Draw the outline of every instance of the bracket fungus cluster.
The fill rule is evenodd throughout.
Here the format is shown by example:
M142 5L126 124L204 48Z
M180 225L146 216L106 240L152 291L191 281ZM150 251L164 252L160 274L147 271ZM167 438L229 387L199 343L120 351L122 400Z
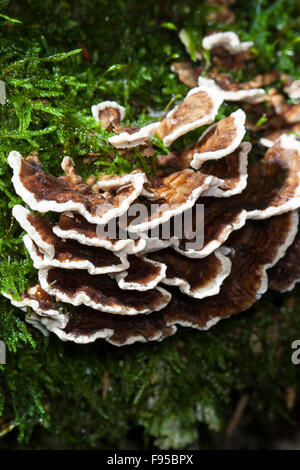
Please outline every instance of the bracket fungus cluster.
M291 289L300 278L300 239L297 233L300 202L300 144L295 133L289 134L290 126L300 125L298 106L265 91L264 87L271 79L258 78L250 83L238 83L228 74L218 74L214 68L203 78L200 68L187 63L182 65L174 64L171 69L193 89L162 119L138 129L123 124L125 109L115 102L106 101L92 107L92 113L99 125L115 134L108 139L113 149L132 149L151 144L150 139L155 133L168 148L180 137L193 130L207 126L198 141L187 147L158 156L159 171L151 177L139 169L123 176L113 175L98 178L96 192L76 173L73 161L66 156L62 162L63 176L55 177L45 172L37 157L23 158L16 150L9 153L8 162L13 171L12 181L16 192L27 206L15 205L13 215L25 232L24 243L37 271L37 284L30 287L17 298L11 293L3 293L14 305L27 312L26 320L44 332L52 332L63 339L85 344L101 337L118 346L140 341L161 340L175 333L178 325L206 330L221 320L250 308L270 288L282 291ZM265 127L267 147L262 158L248 164L248 155L253 145L245 138L249 106L260 106L265 102L271 102L273 123L270 128ZM225 63L244 60L253 43L240 41L233 32L211 34L203 39L203 47L210 50L214 66L224 58ZM239 108L228 116L215 121L221 104L228 101L237 101ZM285 82L286 89L298 96L296 86ZM274 124L278 118L283 127ZM182 222L189 213L188 222ZM137 207L142 209L137 217ZM201 224L201 234L196 229ZM179 218L182 225L178 232Z

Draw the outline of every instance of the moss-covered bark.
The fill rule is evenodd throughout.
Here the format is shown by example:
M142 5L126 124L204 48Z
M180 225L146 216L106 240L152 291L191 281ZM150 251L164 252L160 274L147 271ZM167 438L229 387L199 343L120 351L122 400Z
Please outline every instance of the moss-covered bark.
M185 27L194 41L193 48L200 44L203 34L212 29L233 29L245 40L254 40L257 53L257 66L239 74L241 80L266 70L279 69L299 79L300 63L299 8L297 0L264 0L238 1L234 7L237 20L233 26L215 24L205 20L209 7L199 0L138 2L133 0L61 2L26 0L26 2L0 1L0 79L6 83L7 103L0 106L0 289L21 292L36 275L24 250L19 226L11 221L11 207L19 201L12 188L6 156L13 148L24 154L37 151L46 168L59 175L61 158L67 154L74 158L78 169L85 176L95 171L122 172L141 165L147 172L153 171L153 163L137 152L133 161L129 162L119 154L113 156L107 141L109 133L100 129L91 116L90 106L104 99L114 99L126 106L128 123L147 123L146 107L162 110L188 90L170 70L171 60L185 60L188 56L178 38L178 29ZM217 446L240 396L249 396L247 419L264 421L277 415L288 416L293 403L293 394L299 378L298 369L291 362L291 342L299 336L300 315L297 292L283 297L270 293L250 311L220 323L208 332L194 332L186 329L160 344L138 345L119 349L100 342L86 346L64 344L54 337L47 338L24 324L24 315L0 296L0 337L8 347L7 364L0 367L0 448L27 446L35 448L127 447L135 429L142 428L137 445L147 448L154 443L161 448L183 448L198 440L201 446ZM86 153L100 154L91 164L83 164ZM165 151L160 142L155 141L157 152ZM227 114L229 105L222 105L221 113Z

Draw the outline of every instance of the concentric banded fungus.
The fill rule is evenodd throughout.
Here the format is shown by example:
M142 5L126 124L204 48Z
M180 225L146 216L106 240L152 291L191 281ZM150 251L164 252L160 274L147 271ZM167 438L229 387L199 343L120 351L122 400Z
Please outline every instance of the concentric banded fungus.
M141 257L131 256L129 259L130 267L126 270L113 276L121 289L130 290L146 291L147 290L154 289L159 283L165 279L167 266L163 263Z
M39 279L41 286L48 294L53 295L59 300L76 306L84 304L94 309L110 313L125 315L132 315L148 313L162 309L167 305L171 298L171 294L165 290L159 287L145 292L127 291L120 289L115 281L106 275L92 276L85 271L70 271L66 277L64 269L55 268L48 270L39 270Z
M92 110L92 114L94 118L97 122L101 122L102 127L108 130L112 130L119 127L120 123L124 119L125 115L125 108L117 103L113 101L105 101L95 105L93 105L91 109Z
M220 75L217 79L211 79L204 77L199 76L198 81L198 86L207 86L212 88L219 92L223 97L224 101L244 101L250 103L259 103L267 100L267 95L264 89L260 88L252 88L249 84L236 82L229 76Z
M34 263L34 267L37 269L45 269L53 267L68 269L85 269L92 275L112 273L123 271L129 267L129 264L126 256L122 254L118 255L102 248L91 247L85 246L70 240L65 242L61 239L61 244L57 243L55 247L55 256L51 259L42 253L29 236L25 235L23 241Z
M40 251L46 255L49 259L53 259L55 255L55 243L57 240L55 236L52 231L52 225L50 221L38 215L32 213L27 209L20 205L15 205L12 212L15 219L16 219L23 229L39 248Z
M214 120L217 114L219 108L223 101L222 96L214 90L208 87L197 87L191 90L190 90L183 102L177 106L167 114L166 118L162 121L156 132L163 140L164 145L169 146L178 138L190 131L205 125L211 124Z
M287 251L284 257L268 272L269 278L269 287L280 292L284 292L292 290L296 286L294 285L300 281L300 234L298 233L294 241Z
M76 310L76 316L66 312L67 324L65 328L59 327L55 322L41 317L36 319L43 324L48 320L47 329L56 333L61 339L85 343L93 341L97 338L105 338L114 344L130 344L136 341L160 340L176 331L174 325L179 324L207 330L221 319L248 309L267 289L267 276L266 271L272 266L284 255L287 248L292 242L297 231L298 217L296 211L286 214L263 221L248 222L243 229L235 233L229 244L233 249L230 256L232 261L232 271L222 284L219 294L203 300L199 302L190 298L187 302L187 296L173 294L173 300L165 309L158 313L151 313L147 316L137 315L131 319L99 312L86 307L81 307ZM52 310L55 310L54 297Z
M202 193L202 196L227 197L240 193L246 188L248 175L247 171L248 161L248 154L252 148L251 143L247 142L242 142L236 150L232 153L216 162L208 161L202 165L201 170L203 173L213 175L216 179L214 183L210 185L210 187Z
M185 294L192 297L200 299L210 296L218 294L221 285L225 278L230 274L231 268L231 260L223 253L226 253L225 248L217 250L209 256L201 260L197 259L190 259L177 253L171 249L167 249L156 252L149 255L150 258L166 265L167 267L166 277L162 282L167 285L176 286Z
M298 215L296 211L285 214L262 221L249 221L246 226L232 235L228 241L228 245L233 249L231 255L232 267L230 275L224 280L218 295L199 301L191 299L187 302L185 296L173 296L172 301L163 312L166 324L170 326L177 324L202 329L208 329L221 319L242 312L250 307L266 292L268 285L267 270L273 266L284 254L295 238L298 225Z
M111 251L117 252L121 251L126 254L132 254L141 252L146 247L146 241L140 238L134 240L126 237L123 239L112 238L108 235L101 235L109 230L105 227L101 231L97 229L97 225L88 223L83 217L77 214L65 213L60 216L59 224L53 227L53 232L58 236L62 238L76 240L84 245L86 245L104 248ZM122 231L122 237L124 234Z
M158 341L175 333L176 327L168 327L165 323L163 317L158 313L151 313L151 321L148 321L149 315L125 316L119 315L116 322L116 315L100 312L84 306L77 307L75 314L67 305L64 305L64 314L58 307L55 297L51 296L41 289L40 284L29 289L22 297L21 301L17 301L7 294L3 294L11 300L12 304L25 311L29 306L34 312L26 316L26 321L44 332L49 331L55 333L62 341L73 341L77 343L84 344L92 342L99 338L105 339L109 342L117 346L128 345L138 341L144 342L154 340Z
M14 172L12 180L16 192L28 204L31 209L43 212L53 211L58 212L71 211L78 212L91 223L104 224L113 218L124 214L135 199L141 194L146 177L142 172L135 172L122 176L113 176L108 180L99 182L100 188L107 192L95 193L83 183L81 178L75 174L71 159L66 157L61 165L66 172L66 176L57 178L43 171L42 167L38 159L31 157L25 159L17 152L13 151L9 154L8 161Z
M22 296L20 300L15 299L12 295L5 293L2 294L10 300L13 305L19 308L24 311L30 308L38 315L46 318L46 321L54 319L59 328L63 328L67 325L67 320L66 316L62 313L60 311L56 305L55 299L50 296L43 290L41 288L40 284L35 285L35 286L28 288Z
M148 125L142 128L132 128L108 139L109 143L113 145L114 147L119 148L130 148L138 146L148 141L155 133L160 125L159 121Z
M240 228L244 225L247 219L263 219L290 211L300 207L300 143L292 136L285 136L280 137L274 146L268 150L264 158L258 162L250 166L248 172L248 183L246 188L242 193L225 200L211 198L200 198L204 206L204 220L205 234L203 247L198 251L185 249L185 240L175 243L174 248L187 256L196 257L207 256L221 244L225 242L231 232Z
M182 171L173 173L170 176L150 178L149 183L144 186L143 194L147 200L145 205L150 209L145 213L145 217L142 215L129 223L128 229L131 233L146 231L159 225L169 220L170 218L180 214L193 206L202 192L208 188L214 176L202 174L191 169L187 169Z
M290 211L300 207L300 143L292 136L285 136L280 137L274 146L268 150L264 158L249 167L248 174L247 187L242 193L225 199L206 197L201 197L198 201L204 205L204 242L201 249L186 248L187 241L190 245L196 240L176 239L171 239L174 248L185 256L201 258L207 256L226 241L232 231L240 229L245 223L247 219L262 219ZM196 223L196 213L193 209L192 218L192 225L194 230Z
M249 167L247 189L240 195L234 196L233 201L234 204L238 203L246 209L248 213L248 218L262 219L296 209L300 207L300 144L293 135L289 136L283 134L276 142L273 147L268 150L263 159Z
M175 250L184 255L190 258L203 258L209 255L215 250L225 243L229 236L232 232L239 229L245 225L247 218L247 211L240 207L235 207L229 204L227 208L224 200L212 198L203 198L200 199L200 203L204 204L204 219L203 223L204 231L204 238L202 246L199 248L197 247L196 238L187 239L184 237L180 239L173 238L172 243ZM192 214L192 228L196 234L197 216L197 212L193 209Z
M90 274L103 274L113 272L122 271L130 267L125 254L113 253L103 248L88 246L83 245L74 240L64 240L55 235L52 230L53 225L46 219L39 215L33 214L29 211L18 204L13 210L14 215L28 235L24 237L24 242L34 263L35 269L43 269L51 267L59 267L67 269L87 269Z
M267 97L271 105L256 104L266 99L266 93L261 87L277 81L287 84L291 80L276 73L254 77L249 83L238 83L227 74L219 74L215 65L228 63L231 71L243 65L252 43L241 43L233 32L214 34L204 39L203 45L211 50L211 61L206 78L200 77L199 86L191 90L183 101L162 120L141 128L120 125L126 110L114 102L104 102L92 108L93 115L107 130L121 133L109 139L111 144L119 148L142 146L156 132L167 147L185 133L204 125L211 125L196 143L185 149L180 149L158 158L160 167L155 175L147 177L142 170L123 176L111 175L97 179L94 174L87 180L94 191L75 172L73 161L66 157L63 161L64 176L56 178L44 172L38 159L31 156L24 160L16 151L9 154L9 163L14 170L13 181L16 191L32 209L42 212L52 211L61 213L59 223L53 227L53 222L16 205L12 212L27 233L24 242L38 270L40 284L26 290L20 301L5 293L13 304L23 309L30 308L35 312L26 318L28 322L55 334L63 340L87 343L101 337L116 345L130 344L139 341L160 340L175 333L177 324L206 330L223 318L245 311L267 290L269 273L271 287L280 290L290 289L300 278L298 264L300 240L296 236L300 203L300 142L292 135L280 135L298 129L300 105L290 105L278 90L269 90ZM242 142L245 132L245 110L247 110L250 129L264 134L272 145L263 158L248 166L249 142ZM205 66L203 61L197 69L189 64L177 64L176 72L192 87ZM244 101L242 109L212 124L223 100ZM144 158L152 158L156 152L154 143L141 151ZM133 153L127 149L122 155L131 159ZM146 212L139 212L139 203ZM111 232L111 221L116 230ZM97 180L97 191L93 186Z
M150 315L122 316L117 317L112 314L97 311L85 306L81 306L76 308L76 315L70 309L66 309L64 315L64 325L52 317L51 319L34 313L26 317L26 321L37 327L41 325L49 331L55 333L62 341L72 341L76 343L83 344L94 342L98 338L106 339L110 343L116 346L130 345L136 342L159 341L176 333L176 326L167 326L160 312L152 313ZM52 304L52 308L59 312L54 297L48 296ZM151 315L150 321L148 320Z
M165 160L167 165L169 161L174 167L185 168L191 166L197 170L206 160L216 160L232 153L240 144L245 134L245 113L240 109L227 117L222 119L210 127L201 135L199 140L197 143L193 144L181 152L176 152L170 155L168 159ZM164 161L161 162L165 165Z
M255 44L251 41L245 42L241 42L239 38L236 33L229 31L225 32L219 32L211 34L203 38L202 44L203 48L208 50L212 50L216 48L221 47L227 50L231 55L239 54L243 52L247 51Z
M197 170L206 160L216 160L232 153L240 144L245 134L245 113L240 109L225 118L221 119L218 123L214 124L205 131L200 138L199 141L184 152L182 157L184 160L191 159L191 166Z

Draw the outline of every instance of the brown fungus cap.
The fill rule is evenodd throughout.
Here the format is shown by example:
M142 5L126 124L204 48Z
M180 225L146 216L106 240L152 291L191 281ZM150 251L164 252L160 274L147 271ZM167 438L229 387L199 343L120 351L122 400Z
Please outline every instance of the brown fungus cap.
M237 101L242 102L242 101L255 104L263 101L267 101L267 94L263 88L258 88L252 87L250 83L240 83L234 80L230 75L226 74L219 74L213 79L200 76L198 79L198 86L207 86L212 88L219 92L223 97L224 101Z
M165 307L172 297L167 291L159 287L145 292L129 291L123 290L119 288L115 280L111 279L108 275L97 275L91 276L85 271L69 271L67 277L63 269L54 268L52 269L39 271L39 280L42 287L48 294L56 296L58 300L77 306L84 305L105 312L123 315L133 315L152 312L160 310Z
M215 179L215 181L207 190L202 193L203 196L226 197L241 193L246 187L248 174L247 170L248 162L248 154L250 151L252 146L250 142L242 142L232 153L221 159L215 162L213 161L207 161L202 165L201 170L203 173L213 175Z
M21 206L18 205L14 207L13 214L27 234L24 238L25 245L34 263L35 269L46 269L52 267L58 267L66 269L87 269L90 274L100 274L111 273L126 270L129 266L126 255L112 252L103 248L83 245L74 240L64 240L55 235L52 230L53 226L48 220L39 215L33 214L29 211Z
M62 341L72 341L80 344L84 344L92 342L99 338L105 339L112 344L118 346L128 345L137 342L158 341L175 333L177 327L167 326L159 312L152 313L149 321L149 315L123 316L118 316L104 312L97 311L85 306L80 306L73 310L67 304L63 305L63 311L58 305L54 296L51 296L41 289L40 284L29 289L22 295L22 299L19 302L7 294L3 294L12 301L13 305L24 310L31 308L33 313L27 314L26 321L34 326L39 328L45 335L48 331L55 333Z
M149 183L145 184L143 192L144 200L140 198L139 202L143 204L148 209L145 214L129 223L128 230L132 233L143 232L156 227L161 224L168 221L171 218L182 213L193 206L201 193L207 189L214 178L210 175L206 175L191 169L186 169L166 176L149 178Z
M246 188L248 174L247 170L248 162L248 155L252 146L250 142L242 142L232 153L218 160L209 160L203 163L201 167L201 173L213 176L213 178L208 189L204 190L200 196L228 197L241 192ZM159 165L163 168L167 168L169 170L178 170L182 166L190 165L188 159L181 158L184 152L174 152L167 155L158 156ZM184 155L188 158L188 152Z
M284 257L268 272L269 278L269 287L280 292L284 292L292 290L296 286L294 285L300 281L300 237L299 232L294 241L287 251Z
M267 291L268 283L267 270L273 266L284 254L293 241L297 231L298 223L298 215L295 211L262 221L249 221L244 228L234 233L226 245L233 249L231 255L232 267L230 275L223 282L219 294L199 301L191 299L187 302L185 296L173 296L172 301L163 312L167 325L179 324L201 329L207 329L222 319L239 313L249 308Z
M200 138L196 147L195 147L192 155L191 166L196 169L200 168L203 162L210 160L215 160L230 154L232 152L239 146L246 132L244 124L245 124L245 113L240 109L239 109L227 117L222 119L217 123L208 128Z
M236 33L229 31L224 32L213 32L203 38L202 45L204 49L210 50L210 55L212 63L215 66L224 68L228 70L239 70L245 66L245 61L253 58L253 55L250 50L253 45L253 41L243 42L240 40Z
M154 135L160 125L158 121L141 128L124 128L121 133L108 139L109 143L113 145L114 147L123 149L124 148L132 148L147 143L150 138Z
M160 312L152 313L146 316L140 315L128 318L102 313L83 306L76 308L76 315L68 314L68 322L65 328L57 328L55 324L46 326L64 340L70 340L82 343L93 341L99 337L104 338L116 345L131 344L136 341L160 340L175 333L177 325L188 326L199 329L208 329L222 319L239 313L247 309L256 302L267 289L267 270L283 256L288 246L292 243L297 229L298 217L294 211L265 221L251 221L230 240L230 245L233 249L231 254L232 270L230 274L224 281L218 294L200 301L189 298L182 294L174 293L171 301L167 307Z
M165 279L167 266L162 262L156 261L140 256L135 256L133 255L128 258L129 264L129 268L122 272L113 275L121 289L129 290L146 291L155 288L159 283Z
M71 211L78 212L90 222L104 224L113 218L119 216L125 212L133 201L141 194L146 177L143 172L135 172L122 176L111 176L109 180L98 182L101 192L95 193L89 188L75 172L72 161L67 157L63 160L62 167L67 172L65 176L57 178L45 172L37 158L30 157L24 160L18 152L13 151L9 154L8 161L14 172L12 180L16 191L29 206L33 210L44 212L52 211L57 212Z
M188 257L205 257L226 241L231 232L241 228L245 223L247 219L263 219L299 208L300 204L300 143L292 136L285 135L280 137L274 146L267 151L263 159L249 166L248 171L247 187L242 193L228 198L199 197L198 203L204 204L204 241L202 247L196 250L192 248L187 248L186 244L196 240L173 239L172 243L175 249ZM196 209L192 208L192 229L196 227Z
M178 105L168 113L165 119L161 123L156 132L163 140L164 145L169 146L178 138L190 131L205 125L211 124L214 120L217 114L219 108L223 101L222 96L210 88L202 86L191 89L182 103Z
M275 89L269 90L268 100L272 105L276 114L281 117L285 124L295 124L300 122L300 103L295 104L291 104L287 103L286 98Z
M215 250L225 243L229 236L233 231L238 230L245 225L247 218L247 211L240 207L235 207L230 204L226 207L223 200L219 198L202 197L199 201L204 207L203 232L203 242L198 248L197 239L197 232L196 228L199 223L196 210L193 207L192 214L192 229L196 235L192 238L187 238L184 236L180 239L172 238L172 244L174 249L185 256L192 258L203 258L209 255Z
M83 344L91 343L100 338L116 346L120 346L129 345L137 342L160 341L165 338L172 335L176 332L176 326L166 326L164 319L158 311L149 315L139 315L127 317L114 315L97 311L85 306L78 306L74 312L66 306L65 312L63 315L64 323L33 313L30 316L26 315L26 321L32 324L36 327L46 328L46 331L52 332L58 336L62 341L72 341L76 343ZM51 296L53 308L59 309L56 305L55 298Z
M3 293L4 296L10 300L13 305L22 310L26 312L28 308L29 308L39 316L44 318L45 316L46 322L53 320L59 327L63 328L66 326L67 320L65 316L58 308L55 301L55 298L46 293L41 287L40 284L38 284L29 288L21 295L21 299L15 299L11 294Z
M203 163L208 160L216 160L232 153L240 144L245 134L245 113L240 109L239 109L227 117L222 119L207 129L202 135L197 143L193 144L189 147L181 152L176 154L179 163L182 168L187 167L190 165L196 169L200 168Z
M176 74L177 74L180 81L191 88L196 88L198 84L198 80L199 74L200 76L203 71L203 67L194 67L191 62L174 62L171 66L171 71Z
M53 232L58 236L62 238L75 240L85 245L102 247L115 252L121 252L128 254L140 253L145 247L146 243L145 240L139 238L135 239L128 238L122 231L122 238L113 238L108 235L108 226L103 227L100 234L96 224L92 224L86 221L81 215L74 213L63 213L60 217L59 223L53 227ZM120 228L117 224L116 228Z
M247 187L243 193L232 198L233 203L244 207L248 213L248 218L258 218L262 219L283 213L300 207L300 144L293 135L289 136L283 135L276 141L275 145L268 150L263 159L256 163L249 166Z
M125 108L117 103L113 101L105 101L92 106L91 111L92 109L92 114L96 121L101 123L101 127L111 131L119 127L121 122L125 116Z
M231 262L225 250L220 249L203 259L194 259L188 258L168 248L150 254L147 256L154 260L165 264L167 268L166 275L162 282L167 285L172 286L176 286L186 295L199 299L218 294L221 285L226 277L230 274L231 268Z

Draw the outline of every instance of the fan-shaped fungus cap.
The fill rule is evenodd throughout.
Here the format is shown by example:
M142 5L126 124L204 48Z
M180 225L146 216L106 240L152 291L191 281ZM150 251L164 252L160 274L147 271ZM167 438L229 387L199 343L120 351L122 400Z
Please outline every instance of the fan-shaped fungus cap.
M175 333L177 327L166 325L163 318L159 312L145 316L143 315L129 316L116 315L98 311L85 306L78 306L75 313L68 305L63 305L63 314L56 301L55 297L51 296L41 289L40 284L27 290L22 297L21 301L17 301L8 294L3 294L10 299L13 305L24 310L30 308L34 311L26 316L26 321L39 329L44 333L48 331L55 333L62 341L72 341L80 344L84 344L92 342L99 338L105 339L110 343L117 346L129 345L136 342L159 341Z
M30 157L24 160L18 152L13 151L9 154L8 161L14 172L12 180L15 190L29 206L32 210L36 210L43 213L49 211L60 212L71 211L78 212L91 223L105 224L110 220L125 213L132 202L141 194L146 177L143 172L135 172L122 176L113 176L105 184L100 181L99 186L105 188L105 192L93 193L89 187L82 183L82 179L75 173L71 158L65 157L62 163L62 167L66 172L66 176L57 178L44 171L38 159Z
M171 71L176 74L177 74L180 81L185 84L191 88L193 88L197 87L197 81L198 77L203 71L203 67L196 67L194 68L191 62L176 62L171 65Z
M169 146L178 138L190 131L205 125L212 124L223 101L222 96L214 90L208 87L201 86L190 90L183 102L177 106L167 114L166 118L161 122L156 132L163 140L164 145Z
M196 169L200 168L203 163L208 160L216 160L232 153L240 144L245 134L245 113L240 109L239 109L227 117L222 119L210 127L203 133L198 142L192 145L186 149L180 154L179 158L183 165L187 166L189 162L191 166Z
M48 293L55 296L59 300L77 306L84 304L94 309L110 313L125 315L132 315L148 313L160 310L166 306L171 298L171 294L165 290L159 287L145 292L131 291L126 291L119 288L115 280L111 279L108 275L90 275L85 271L69 271L68 276L65 275L65 270L54 268L49 270L39 270L39 281L43 289Z
M276 115L278 115L283 120L285 124L294 124L300 122L300 104L291 104L287 103L286 98L275 89L269 90L268 100L272 105Z
M53 226L50 221L39 215L33 214L22 206L16 205L13 210L14 215L28 235L24 237L24 243L34 263L35 269L44 269L52 267L59 267L67 269L87 269L90 274L101 274L122 271L130 267L125 254L113 253L103 248L88 246L83 245L74 240L64 240L55 235L52 230Z
M276 264L294 240L298 225L298 212L290 212L264 221L249 221L246 226L232 235L228 241L228 246L232 248L231 256L232 266L230 275L226 278L221 286L219 294L199 301L191 299L187 302L185 296L173 296L172 301L163 312L167 325L179 324L200 329L208 329L221 319L242 312L250 307L266 292L268 285L267 270Z
M56 324L61 328L66 327L67 319L63 313L56 307L55 299L48 294L41 288L40 283L27 289L21 296L20 300L15 299L12 295L4 292L3 295L10 300L13 305L22 310L26 312L27 309L30 308L38 315L47 318L45 319L55 320Z
M83 217L78 214L72 213L63 213L60 217L59 224L53 227L53 232L58 236L65 239L72 239L89 246L101 247L114 252L121 252L125 254L132 254L141 252L146 247L146 241L141 238L134 239L128 238L122 231L122 239L112 238L108 233L108 226L101 227L101 232L96 224L92 224L86 221ZM118 225L115 226L121 230Z
M155 122L141 128L132 128L122 132L119 134L108 139L109 143L113 145L114 147L123 149L124 148L130 148L138 146L143 144L149 140L155 133L160 126L160 122Z
M120 123L124 119L125 115L125 108L114 101L105 101L91 107L93 117L97 122L101 122L102 127L108 130L112 130L119 127Z
M300 144L293 135L282 135L266 153L263 159L256 163L249 166L248 175L248 183L244 192L240 195L234 197L233 202L239 204L247 210L248 214L248 218L262 219L296 209L300 206Z
M229 75L221 74L216 78L212 79L200 76L198 79L198 86L208 86L222 94L224 101L242 101L250 103L259 103L267 100L267 94L263 88L252 88L249 84L245 83L240 83L233 80Z
M248 175L247 171L248 161L248 154L250 151L252 146L250 142L242 142L234 152L215 162L211 161L207 161L202 165L201 170L203 173L213 175L215 179L208 189L203 192L201 196L228 197L241 193L246 188Z
M208 189L202 192L200 196L228 197L239 193L243 191L247 184L247 178L248 154L252 147L250 142L242 142L235 151L225 157L215 161L210 160L204 163L201 168L201 173L211 175L214 177ZM189 165L189 161L182 158L183 153L179 152L175 152L167 155L158 156L159 165L171 169L180 169L181 166ZM187 157L188 153L184 156Z
M292 290L295 286L300 280L300 234L298 233L295 238L295 239L288 249L286 253L273 268L269 270L268 274L269 278L269 287L280 292L284 292Z
M225 32L221 32L213 33L209 35L204 37L202 44L203 48L208 50L212 50L218 47L222 47L228 51L232 55L238 54L249 50L253 45L253 41L241 42L239 38L236 33L229 31Z
M47 255L43 254L29 236L25 235L23 239L25 245L34 263L35 269L46 269L56 267L70 270L71 269L87 270L91 275L113 273L123 271L129 267L129 264L126 255L122 254L114 253L103 248L99 248L81 245L77 242L72 240L65 241L61 240L61 243L56 243L55 248L55 255L51 260Z
M146 198L145 207L150 210L145 211L145 215L142 215L128 224L128 229L131 233L147 231L167 221L171 218L182 213L193 206L202 192L208 188L213 179L213 176L200 173L191 169L187 169L182 171L173 173L164 177L154 177L149 179L149 184L146 184L142 194Z
M166 276L162 282L167 285L180 287L179 288L183 294L199 299L218 294L221 285L226 277L230 274L231 268L231 262L224 247L216 251L209 256L200 260L188 258L170 249L161 250L148 255L152 259L165 264L167 268Z
M139 256L129 256L129 262L130 266L127 270L113 275L121 289L130 290L146 291L155 288L159 283L165 279L166 275L166 264Z
M46 219L41 216L34 214L24 207L20 205L14 205L12 212L13 216L18 222L22 228L34 242L38 246L40 251L48 256L49 259L52 259L55 255L55 244L56 238L52 230L52 225L50 221Z
M234 207L231 203L226 207L225 201L219 198L202 197L200 201L204 206L204 219L203 223L204 231L204 239L201 247L197 248L196 239L197 235L195 229L195 237L191 239L187 239L183 237L180 239L172 238L172 244L175 250L187 257L192 258L203 258L209 255L226 242L229 236L233 231L238 230L245 225L247 218L247 211L239 206L240 207ZM197 221L197 213L193 208L192 215L192 228L196 227Z
M65 324L61 324L54 319L37 315L34 313L26 317L26 321L39 328L39 324L48 331L52 332L58 336L62 341L72 341L76 343L83 344L91 343L100 338L103 339L116 346L120 346L129 345L137 342L160 341L165 338L174 334L177 330L175 326L167 326L163 318L159 312L148 315L124 316L118 316L111 314L97 311L85 306L81 306L76 309L75 315L71 310L66 308L66 313L63 315ZM53 308L57 308L54 296L50 297L52 300Z

